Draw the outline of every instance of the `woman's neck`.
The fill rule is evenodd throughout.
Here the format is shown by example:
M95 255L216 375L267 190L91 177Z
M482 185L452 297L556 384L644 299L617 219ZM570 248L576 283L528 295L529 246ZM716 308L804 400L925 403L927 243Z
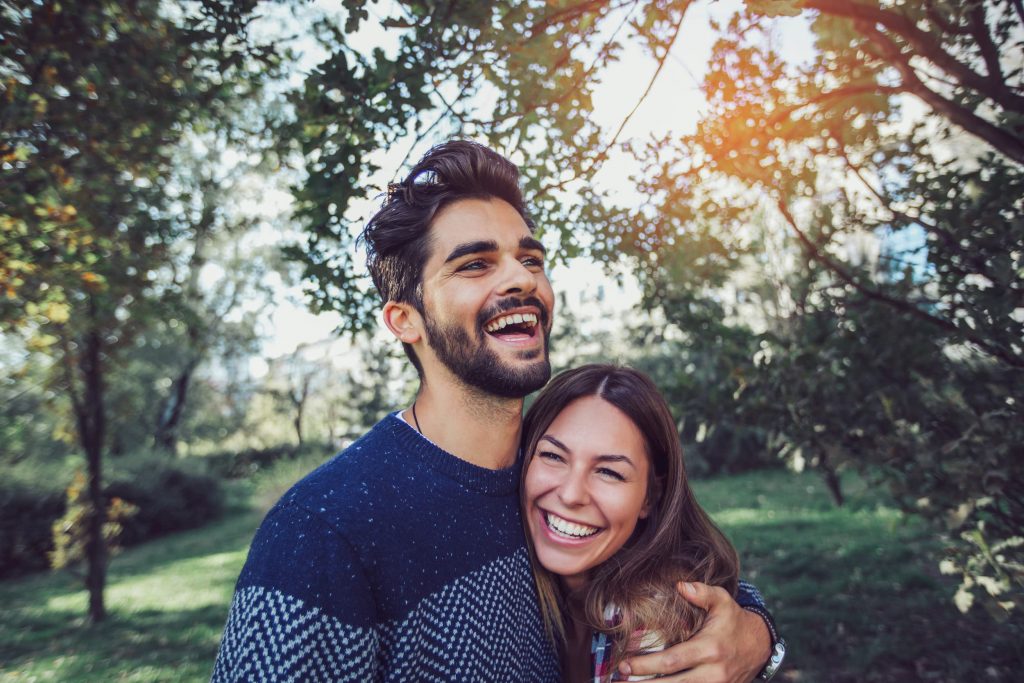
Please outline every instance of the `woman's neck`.
M593 681L591 650L592 630L586 617L585 599L586 595L586 583L584 579L581 583L567 581L563 576L562 587L565 592L566 622L566 641L562 664L564 680L570 683ZM569 588L570 582L575 587Z

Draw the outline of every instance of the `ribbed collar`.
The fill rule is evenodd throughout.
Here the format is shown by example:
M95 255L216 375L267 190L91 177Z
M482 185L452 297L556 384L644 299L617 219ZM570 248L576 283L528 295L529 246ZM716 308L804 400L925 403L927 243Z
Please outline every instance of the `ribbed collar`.
M518 489L521 465L520 459L510 468L494 470L478 466L464 460L442 449L423 436L413 427L400 418L397 412L391 414L380 423L380 427L390 434L406 452L435 471L459 483L468 488L488 495L499 496L514 494Z

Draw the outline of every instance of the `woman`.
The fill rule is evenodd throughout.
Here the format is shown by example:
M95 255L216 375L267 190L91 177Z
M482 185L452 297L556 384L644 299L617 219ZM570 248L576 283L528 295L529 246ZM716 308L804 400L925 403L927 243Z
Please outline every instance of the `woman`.
M664 645L659 634L690 634L699 628L704 613L678 596L674 586L680 581L698 581L723 587L735 595L738 579L738 560L732 545L698 505L686 479L678 436L670 411L652 381L639 371L607 365L588 365L559 374L543 389L524 420L523 513L543 615L551 637L561 645L564 681L607 681L625 654Z

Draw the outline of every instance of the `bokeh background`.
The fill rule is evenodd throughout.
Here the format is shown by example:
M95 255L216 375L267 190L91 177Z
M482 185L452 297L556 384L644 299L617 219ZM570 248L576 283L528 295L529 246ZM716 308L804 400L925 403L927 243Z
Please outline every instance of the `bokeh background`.
M738 546L745 576L761 587L789 643L786 681L1019 681L1024 665L1024 11L1021 0L504 0L500 1L0 0L0 636L0 679L15 681L187 681L208 679L235 580L260 517L288 486L414 395L414 375L381 327L356 236L386 190L433 144L459 136L489 144L519 164L560 300L552 341L556 369L598 359L628 363L650 372L671 402L699 497Z

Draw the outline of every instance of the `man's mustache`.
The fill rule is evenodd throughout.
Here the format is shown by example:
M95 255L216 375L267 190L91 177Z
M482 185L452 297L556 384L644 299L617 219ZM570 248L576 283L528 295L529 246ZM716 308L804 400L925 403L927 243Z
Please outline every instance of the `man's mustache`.
M535 297L517 298L519 297L508 297L497 302L489 308L483 310L478 316L478 327L483 328L486 323L498 315L507 311L527 306L531 306L535 307L539 310L542 329L546 332L548 328L548 324L550 317L550 313L548 309L541 300Z

